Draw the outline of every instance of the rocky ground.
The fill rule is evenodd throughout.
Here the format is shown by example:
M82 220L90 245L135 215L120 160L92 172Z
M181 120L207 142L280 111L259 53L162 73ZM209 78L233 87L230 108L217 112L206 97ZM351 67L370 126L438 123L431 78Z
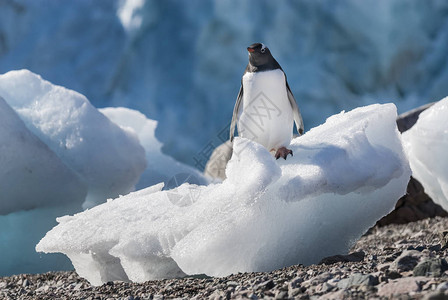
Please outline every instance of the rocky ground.
M354 245L350 255L342 255L326 258L320 264L308 266L297 265L267 273L241 273L222 278L215 278L203 276L146 282L141 284L110 282L98 287L93 287L74 272L56 272L34 275L19 275L0 278L0 299L164 299L178 298L187 299L257 299L261 298L290 299L448 299L448 252L448 218L438 217L400 225L389 225L382 227L374 227Z

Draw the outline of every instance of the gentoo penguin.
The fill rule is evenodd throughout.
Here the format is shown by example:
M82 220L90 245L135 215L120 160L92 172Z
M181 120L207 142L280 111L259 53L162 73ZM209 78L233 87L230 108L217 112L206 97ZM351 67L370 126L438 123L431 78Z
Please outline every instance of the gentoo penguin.
M288 154L293 155L292 150L286 148L290 143L293 136L293 125L295 121L297 131L302 135L304 131L303 121L298 106L288 84L285 74L281 67L271 54L270 50L263 43L254 43L247 48L249 55L249 62L242 78L241 85L234 109L230 130L230 141L233 141L235 126L237 122L238 133L240 137L244 137L259 143L275 154L276 160L280 157L286 158Z

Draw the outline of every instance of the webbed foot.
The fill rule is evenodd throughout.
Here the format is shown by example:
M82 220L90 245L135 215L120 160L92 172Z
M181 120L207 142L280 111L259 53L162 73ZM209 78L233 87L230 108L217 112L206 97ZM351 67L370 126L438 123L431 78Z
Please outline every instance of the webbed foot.
M281 157L285 159L285 161L288 155L288 154L292 154L290 155L293 156L293 154L292 150L286 148L286 147L282 147L278 149L275 155L275 158L278 159Z

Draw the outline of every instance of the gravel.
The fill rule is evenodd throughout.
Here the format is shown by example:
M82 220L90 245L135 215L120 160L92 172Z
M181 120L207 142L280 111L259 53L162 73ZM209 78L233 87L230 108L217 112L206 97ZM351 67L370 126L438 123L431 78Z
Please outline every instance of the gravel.
M149 299L283 299L448 299L448 246L448 218L438 217L400 225L390 225L382 227L374 227L355 244L350 255L338 255L322 260L319 264L308 266L297 265L282 269L264 273L240 273L221 278L210 277L203 275L193 276L180 279L171 279L145 282L140 284L121 282L110 282L98 287L93 287L74 272L53 272L31 275L25 274L6 277L0 277L0 299L124 299L128 300Z

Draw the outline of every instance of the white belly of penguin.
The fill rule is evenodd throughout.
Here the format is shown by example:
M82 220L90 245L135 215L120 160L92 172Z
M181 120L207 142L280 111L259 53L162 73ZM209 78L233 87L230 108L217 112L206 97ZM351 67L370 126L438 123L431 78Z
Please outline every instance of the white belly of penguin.
M292 109L288 98L284 73L280 70L275 70L253 73L246 73L243 77L242 83L243 85L243 101L238 120L238 130L239 136L250 139L266 147L269 151L288 146L292 138L293 130L293 118Z

